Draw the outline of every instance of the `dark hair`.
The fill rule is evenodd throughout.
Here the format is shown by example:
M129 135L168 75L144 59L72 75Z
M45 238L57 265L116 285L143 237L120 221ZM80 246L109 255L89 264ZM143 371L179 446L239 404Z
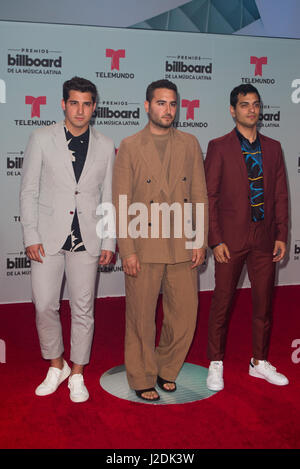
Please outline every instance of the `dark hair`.
M63 98L66 103L69 98L69 93L72 89L73 90L79 91L83 93L86 92L90 92L92 96L93 103L95 103L97 99L97 89L95 85L90 81L86 79L79 77L76 76L71 79L63 83Z
M258 96L259 102L261 102L261 98L259 93L258 91L253 85L249 84L241 84L233 89L231 92L230 97L230 105L235 108L237 104L238 100L238 95L241 94L244 96L249 93L254 93Z
M158 89L164 88L175 91L176 96L177 98L177 86L173 83L170 81L166 79L163 79L155 81L148 85L146 92L146 101L151 102L155 90Z

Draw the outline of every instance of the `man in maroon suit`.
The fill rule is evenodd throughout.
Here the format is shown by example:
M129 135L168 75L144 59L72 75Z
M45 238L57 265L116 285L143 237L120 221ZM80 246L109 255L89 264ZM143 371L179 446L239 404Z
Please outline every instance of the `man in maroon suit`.
M243 84L233 89L230 96L230 112L236 123L236 128L226 135L209 142L205 164L205 169L209 206L209 244L213 250L215 261L215 285L210 312L208 336L208 357L211 361L207 379L208 388L215 391L223 389L223 362L231 305L239 278L243 267L246 263L252 291L253 313L253 357L250 361L249 372L251 376L264 379L276 385L288 385L288 379L277 371L267 360L271 327L271 307L275 273L275 265L285 256L288 230L288 200L287 185L284 164L280 143L257 132L261 101L259 93L252 85Z

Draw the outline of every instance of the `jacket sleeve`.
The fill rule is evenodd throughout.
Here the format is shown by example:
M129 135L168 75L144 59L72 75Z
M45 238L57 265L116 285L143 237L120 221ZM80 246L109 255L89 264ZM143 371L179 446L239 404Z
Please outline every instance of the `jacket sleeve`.
M279 143L278 163L276 176L275 189L275 223L276 229L275 236L276 240L280 241L287 242L288 232L288 194L286 173L285 168L284 161L280 144Z
M119 148L115 161L113 175L113 201L116 212L116 229L118 246L121 258L127 257L132 254L136 253L133 239L128 236L128 208L132 201L133 179L133 172L131 164L130 151L129 145L126 142L122 141Z
M213 246L223 242L221 228L219 222L219 213L220 191L222 175L222 158L220 153L217 148L217 146L214 141L210 141L208 145L207 154L204 163L208 197L209 209L209 229L208 242L209 246Z
M198 248L202 247L206 248L208 244L208 202L207 191L203 161L203 157L201 149L198 141L195 137L195 146L194 153L195 155L193 171L192 192L192 200L193 204L203 204L203 215L202 224L201 228L203 236L203 243L201 246L197 244L193 247ZM193 222L196 223L196 229L198 228L197 223L197 210L193 215Z
M24 156L20 192L20 217L23 233L23 238L25 247L35 244L41 244L41 238L38 229L38 205L40 181L42 168L42 149L36 132L33 132L29 139Z
M106 171L103 183L101 198L101 204L112 204L112 184L113 166L115 154L115 149L113 143L111 142L108 149L107 148L108 153L108 157ZM116 245L116 241L115 237L109 237L102 240L101 250L108 250L114 252Z

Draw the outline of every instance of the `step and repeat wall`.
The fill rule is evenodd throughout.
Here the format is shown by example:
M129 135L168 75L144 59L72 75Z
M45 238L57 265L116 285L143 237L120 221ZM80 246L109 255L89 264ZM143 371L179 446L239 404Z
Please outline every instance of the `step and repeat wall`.
M177 128L194 134L198 139L205 155L209 140L229 132L235 126L229 112L229 95L233 87L242 83L250 83L257 87L263 100L259 126L262 133L281 142L285 158L289 183L291 224L288 256L278 269L276 285L300 284L300 216L299 211L300 189L300 95L299 40L244 37L171 32L27 23L0 22L0 133L1 240L0 247L1 268L0 303L31 301L30 276L30 262L25 256L19 216L19 190L24 151L30 134L35 128L49 125L64 119L61 107L62 83L76 75L89 79L96 84L100 98L93 120L95 128L113 139L117 148L123 138L142 129L147 124L147 116L144 110L145 91L148 83L165 77L176 83L179 93ZM124 296L124 273L117 253L114 265L100 271L96 297ZM211 252L199 272L199 289L203 291L214 289L214 267ZM240 288L250 285L245 271L240 280ZM62 297L68 298L66 285Z

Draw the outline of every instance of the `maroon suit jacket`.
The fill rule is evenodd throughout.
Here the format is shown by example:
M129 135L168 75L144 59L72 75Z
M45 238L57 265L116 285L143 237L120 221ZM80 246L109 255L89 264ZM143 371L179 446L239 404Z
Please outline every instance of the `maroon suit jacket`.
M251 222L250 191L246 166L239 139L234 128L230 133L209 142L206 159L204 163L209 203L209 228L208 245L213 246L225 241L229 248L236 250L242 249L245 245ZM268 239L270 243L270 249L274 249L274 240L287 241L288 229L288 196L285 169L281 147L279 142L263 135L259 134L262 152L264 180L264 199L265 225Z

